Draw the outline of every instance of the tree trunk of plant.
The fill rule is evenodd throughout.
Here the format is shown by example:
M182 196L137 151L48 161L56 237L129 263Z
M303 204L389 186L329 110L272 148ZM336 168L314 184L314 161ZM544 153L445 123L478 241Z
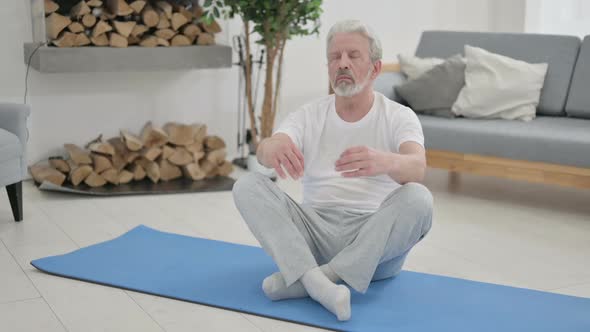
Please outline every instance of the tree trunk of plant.
M274 65L276 57L277 52L276 48L271 45L266 45L267 50L265 88L262 110L261 138L266 138L272 136L273 125L272 118L273 94L273 90L274 86L273 82L274 76Z
M258 148L258 133L256 127L256 123L255 112L253 104L252 87L252 77L251 66L252 68L250 53L250 30L248 21L244 21L245 35L245 47L246 55L245 53L246 69L245 75L246 87L246 94L248 109L250 120L250 127L253 147Z
M282 75L282 70L284 51L287 39L283 36L280 41L279 59L277 65L277 73L274 91L274 98L272 112L270 121L271 125L274 124L278 108L278 102L281 85Z

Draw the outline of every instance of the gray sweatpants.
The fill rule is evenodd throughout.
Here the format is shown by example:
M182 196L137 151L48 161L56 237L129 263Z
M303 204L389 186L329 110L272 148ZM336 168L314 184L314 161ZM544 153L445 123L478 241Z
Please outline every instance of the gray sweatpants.
M399 273L410 249L427 234L431 226L433 201L431 193L423 185L416 183L408 183L394 191L385 198L376 212L370 213L361 213L340 208L317 208L297 203L268 178L258 173L249 173L240 177L233 187L233 194L235 203L246 223L265 251L274 259L288 286L295 282L307 271L319 265L327 264L344 282L359 292L364 293L372 280L378 280L395 276Z

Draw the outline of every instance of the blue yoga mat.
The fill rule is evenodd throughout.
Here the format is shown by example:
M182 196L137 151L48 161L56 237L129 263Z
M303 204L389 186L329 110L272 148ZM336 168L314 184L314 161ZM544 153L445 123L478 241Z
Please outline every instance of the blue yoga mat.
M352 319L342 323L310 298L272 302L265 297L261 289L262 279L277 270L269 255L259 248L162 232L143 226L138 226L120 237L66 254L34 260L30 263L41 271L61 276L186 301L335 330L358 331L537 331L575 331L590 332L590 299L543 292L420 273L404 271L396 278L372 283L366 294L352 293Z

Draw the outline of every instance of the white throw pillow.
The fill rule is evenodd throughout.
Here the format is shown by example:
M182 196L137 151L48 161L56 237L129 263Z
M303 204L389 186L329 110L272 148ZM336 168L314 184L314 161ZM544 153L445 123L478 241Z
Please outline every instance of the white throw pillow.
M398 58L400 66L400 70L407 76L409 80L414 79L418 77L422 74L428 71L434 67L444 62L445 60L441 58L420 58L415 56L399 54Z
M452 110L455 114L473 118L499 118L512 120L516 119L528 121L536 117L536 111L548 66L548 63L533 64L489 52L483 49L466 45L465 50L466 59L465 84L453 106Z

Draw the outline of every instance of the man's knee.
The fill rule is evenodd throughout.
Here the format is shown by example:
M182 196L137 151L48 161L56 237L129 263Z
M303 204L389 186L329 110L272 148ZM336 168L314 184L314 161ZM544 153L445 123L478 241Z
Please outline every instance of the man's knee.
M421 224L419 226L421 229L420 239L424 237L429 231L432 225L433 203L433 197L430 191L423 185L419 183L412 182L404 185L398 190L401 190L400 195L402 195L404 202L407 202L406 211L407 214L411 214L416 218L410 218Z
M263 181L265 181L265 176L259 173L255 172L250 172L243 175L238 178L238 179L234 184L232 189L232 193L235 200L252 196L255 196L258 189L262 187Z
M404 184L401 189L406 199L411 205L415 205L419 210L428 211L432 211L433 207L433 197L430 191L423 185L419 183L413 182Z

